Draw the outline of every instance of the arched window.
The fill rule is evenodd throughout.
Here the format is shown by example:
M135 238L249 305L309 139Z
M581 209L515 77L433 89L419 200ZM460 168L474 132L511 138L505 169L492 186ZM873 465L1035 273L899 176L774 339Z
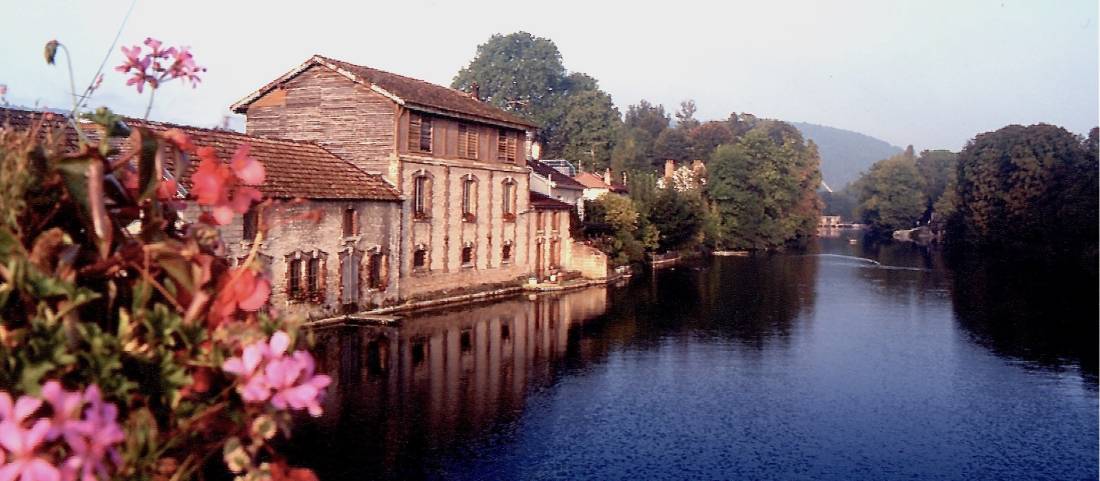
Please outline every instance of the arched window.
M514 221L516 218L516 182L512 179L505 179L502 184L502 190L501 203L502 215L505 221Z
M472 222L476 221L477 202L477 179L472 175L467 175L462 177L462 217L464 222Z
M430 218L431 210L431 178L424 170L414 174L412 187L413 193L413 215L415 219L426 219Z

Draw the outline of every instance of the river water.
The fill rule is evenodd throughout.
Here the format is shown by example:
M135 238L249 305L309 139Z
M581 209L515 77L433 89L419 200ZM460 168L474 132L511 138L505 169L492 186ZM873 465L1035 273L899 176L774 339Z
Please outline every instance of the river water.
M949 270L939 254L911 245L849 244L850 232L837 237L821 238L804 253L721 258L636 277L625 284L536 297L521 296L485 304L408 316L399 327L340 327L317 331L319 363L336 380L323 417L298 424L290 461L313 467L324 480L397 479L1058 479L1098 478L1097 310L1095 281L980 264Z

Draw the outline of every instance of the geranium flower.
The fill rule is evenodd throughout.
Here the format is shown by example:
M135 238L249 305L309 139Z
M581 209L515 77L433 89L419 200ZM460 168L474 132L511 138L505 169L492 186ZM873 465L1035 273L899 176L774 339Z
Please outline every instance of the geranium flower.
M242 144L236 150L230 163L235 175L243 184L256 186L263 183L265 176L264 165L249 155L251 146L248 144Z
M0 480L41 481L60 481L61 474L57 467L52 464L45 458L39 456L37 452L51 428L49 419L39 419L28 429L23 428L19 423L8 420L0 422L0 444L12 456L0 468Z
M225 274L218 286L218 294L214 301L212 308L212 321L217 324L234 315L238 310L251 312L259 310L266 304L271 292L271 282L247 266L240 266Z
M223 225L230 223L235 215L246 213L254 203L262 199L262 195L256 188L236 185L242 183L262 184L264 177L264 170L262 164L248 156L249 146L243 143L234 155L232 169L218 158L214 149L210 147L199 148L197 153L201 160L192 178L192 191L200 205L210 206L212 217L216 224Z

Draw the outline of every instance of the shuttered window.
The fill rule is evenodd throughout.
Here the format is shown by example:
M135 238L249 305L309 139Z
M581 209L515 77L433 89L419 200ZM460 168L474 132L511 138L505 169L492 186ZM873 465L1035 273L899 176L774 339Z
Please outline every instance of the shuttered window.
M430 196L428 183L430 179L424 175L420 175L414 178L414 217L421 219L426 219L429 215L429 208Z
M471 222L475 220L476 198L476 181L472 178L463 179L462 190L462 211L464 221Z
M380 289L384 288L383 271L384 255L380 253L372 253L369 258L368 288L373 289Z
M432 118L427 116L410 112L408 139L409 141L408 148L410 152L424 152L428 153L432 152Z
M361 254L355 250L351 250L343 255L341 262L341 281L342 285L341 294L343 304L353 304L358 302L359 296L359 261Z
M477 128L464 124L459 124L458 133L458 154L461 158L478 159L478 144L479 140Z
M514 220L515 216L515 183L507 180L503 183L502 190L502 212L506 220Z
M517 156L518 139L515 134L505 129L500 129L498 136L498 144L497 157L499 161L514 163L516 162Z

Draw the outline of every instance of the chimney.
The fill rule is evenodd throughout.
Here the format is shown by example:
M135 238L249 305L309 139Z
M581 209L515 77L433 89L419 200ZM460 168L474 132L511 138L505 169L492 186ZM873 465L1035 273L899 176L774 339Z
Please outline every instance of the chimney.
M664 178L669 179L672 177L675 170L676 169L675 160L669 159L665 160L664 173Z
M607 185L611 185L612 183L612 177L610 168L607 168L604 173L603 176L603 180Z
M479 86L478 82L474 81L470 87L470 94L473 99L480 101Z

